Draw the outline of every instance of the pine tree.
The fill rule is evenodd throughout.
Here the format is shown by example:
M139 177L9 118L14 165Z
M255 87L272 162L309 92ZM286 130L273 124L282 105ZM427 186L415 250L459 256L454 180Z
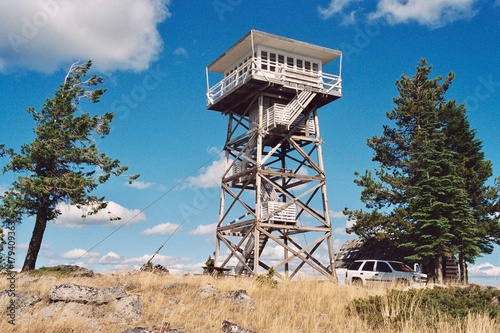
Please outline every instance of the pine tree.
M469 199L469 208L473 221L465 219L455 219L454 228L454 242L458 248L459 263L461 276L460 280L467 284L467 262L473 263L476 257L484 253L488 254L493 251L493 244L498 243L500 233L497 214L498 210L496 205L499 199L499 190L485 184L493 174L491 161L485 160L481 141L476 138L476 131L471 129L466 114L465 105L456 105L454 101L450 101L441 111L440 118L442 119L447 147L455 152L453 162L456 167L457 174L461 176L464 181L464 187Z
M119 160L111 158L99 151L95 144L94 133L102 138L109 134L113 113L92 116L87 113L76 114L81 99L87 99L93 103L98 102L105 89L90 90L104 81L95 75L84 80L92 64L89 60L86 64L76 64L72 65L63 83L55 93L54 97L46 100L43 109L39 112L32 108L28 110L35 120L34 132L36 136L33 142L23 145L19 153L0 145L0 156L9 158L10 162L4 167L3 172L14 172L20 175L10 188L1 196L0 217L7 225L11 223L21 223L25 216L35 216L35 225L22 270L25 271L34 269L48 221L56 219L61 213L56 207L63 202L82 208L88 207L82 214L93 214L107 206L104 197L97 197L90 194L100 184L104 184L112 175L120 176L129 168L121 165ZM139 176L129 176L129 182Z
M443 133L440 129L437 115L433 108L429 108L429 114L425 116L422 126L418 132L412 148L411 161L410 185L406 188L406 195L408 202L409 219L412 225L410 241L400 246L407 248L412 255L407 256L407 260L423 262L428 272L435 277L438 283L443 283L442 258L455 252L453 241L453 232L455 220L461 220L465 226L473 218L469 213L469 203L467 195L463 188L465 183L455 172L455 168L452 161L454 153L446 147Z
M355 183L363 187L361 198L368 210L344 210L351 220L357 221L348 231L369 240L387 240L405 256L407 260L424 262L431 275L442 281L442 259L444 255L459 254L461 260L470 262L480 254L491 250L493 243L499 243L498 218L493 215L498 196L498 188L485 186L485 182L491 175L491 163L484 160L484 155L480 152L481 146L465 117L464 105L457 106L455 101L446 101L444 97L454 77L450 72L445 79L439 76L434 79L428 79L432 68L423 59L419 64L414 78L404 75L396 83L400 96L394 99L395 107L386 116L395 123L394 127L384 126L382 137L373 136L367 143L375 152L372 160L380 164L374 175L368 170L362 176L357 172Z

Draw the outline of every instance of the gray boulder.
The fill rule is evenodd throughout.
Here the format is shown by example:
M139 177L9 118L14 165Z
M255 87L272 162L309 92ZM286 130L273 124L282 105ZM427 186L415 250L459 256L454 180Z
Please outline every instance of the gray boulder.
M68 302L90 303L103 304L128 296L124 289L118 287L100 288L70 284L63 284L61 285L54 285L50 288L49 295L49 300L55 302L59 301Z
M232 291L222 292L219 297L230 299L233 305L238 307L242 307L250 309L254 309L255 307L255 303L254 301L248 294L245 290L235 290L237 291Z
M222 324L222 332L229 333L256 333L256 332L249 330L246 329L234 323L224 320Z

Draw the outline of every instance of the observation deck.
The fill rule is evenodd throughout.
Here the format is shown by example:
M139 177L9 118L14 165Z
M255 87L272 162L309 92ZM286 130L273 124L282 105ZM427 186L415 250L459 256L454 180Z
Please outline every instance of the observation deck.
M264 93L279 100L290 100L299 91L308 90L316 94L310 104L320 107L342 96L341 63L341 52L326 48L258 31L252 30L212 63L207 68L207 109L224 112L230 111L241 114L246 111L249 100L258 93ZM323 66L335 59L339 60L338 75L323 72ZM222 74L223 78L210 88L209 77L209 72Z

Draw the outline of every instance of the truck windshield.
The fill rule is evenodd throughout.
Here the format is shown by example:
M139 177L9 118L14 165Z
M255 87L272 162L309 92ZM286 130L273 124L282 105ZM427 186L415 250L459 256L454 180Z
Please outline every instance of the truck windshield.
M403 263L399 262L390 262L390 264L393 268L396 271L409 272L413 271L411 268Z

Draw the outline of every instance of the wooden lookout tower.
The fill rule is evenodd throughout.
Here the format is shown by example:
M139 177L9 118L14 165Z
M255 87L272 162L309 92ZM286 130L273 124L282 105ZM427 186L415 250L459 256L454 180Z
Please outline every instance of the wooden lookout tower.
M236 274L258 275L260 268L267 270L273 266L276 276L282 279L292 279L303 267L309 267L314 275L318 272L329 279L336 280L331 226L326 187L326 177L323 163L320 130L317 112L320 107L341 97L341 51L334 50L258 31L252 30L207 67L207 109L220 112L228 118L228 126L225 144L225 167L221 182L220 210L216 233L215 261L223 268L232 265ZM338 64L338 75L324 73L323 66L335 60ZM218 83L210 87L209 76L219 76Z

